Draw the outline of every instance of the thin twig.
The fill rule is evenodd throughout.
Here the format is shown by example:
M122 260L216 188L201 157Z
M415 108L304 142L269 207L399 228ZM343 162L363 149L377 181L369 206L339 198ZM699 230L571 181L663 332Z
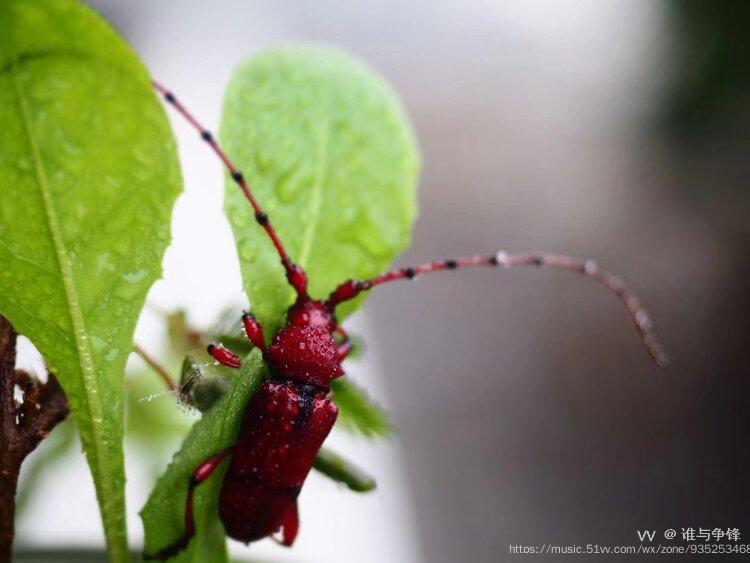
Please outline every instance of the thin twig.
M156 360L137 344L134 344L134 351L155 371L159 374L171 391L178 393L180 392L180 388L176 381L167 370Z

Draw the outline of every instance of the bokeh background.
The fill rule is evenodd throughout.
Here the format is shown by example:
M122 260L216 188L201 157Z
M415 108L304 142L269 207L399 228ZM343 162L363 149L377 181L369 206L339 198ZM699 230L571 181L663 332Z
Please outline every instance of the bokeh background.
M480 251L555 250L593 258L629 281L648 307L674 362L665 372L650 364L628 319L614 298L590 281L565 272L480 270L440 275L375 291L353 323L368 341L367 355L348 370L391 410L399 435L390 442L367 443L337 434L335 445L380 478L378 492L360 498L314 476L302 496L302 529L298 546L288 552L268 542L232 548L239 557L273 561L474 562L510 560L509 544L635 544L637 529L737 527L750 544L748 422L750 359L750 43L748 3L723 0L462 1L453 0L357 2L97 0L91 3L130 41L155 76L175 90L207 124L218 124L224 87L235 64L261 48L288 41L326 43L349 50L379 70L399 91L419 138L424 164L420 196L421 211L410 250L398 261L400 265ZM172 245L165 260L165 276L148 299L158 309L186 308L194 325L207 327L226 306L242 306L239 275L228 227L221 214L222 177L218 165L184 125L175 119L187 187L175 210ZM92 485L80 455L72 455L40 478L19 522L22 543L40 545L101 543ZM130 529L135 543L142 537L137 515L155 474L165 464L177 443L153 452L128 443ZM137 335L156 354L163 345L163 328L153 311L145 313Z

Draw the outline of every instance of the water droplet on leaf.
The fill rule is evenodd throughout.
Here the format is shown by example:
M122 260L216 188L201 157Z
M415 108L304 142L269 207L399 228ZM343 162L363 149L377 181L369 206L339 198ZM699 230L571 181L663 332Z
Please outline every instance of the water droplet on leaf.
M258 253L258 246L253 240L246 239L241 242L239 246L240 255L243 260L248 262L253 260L257 257Z

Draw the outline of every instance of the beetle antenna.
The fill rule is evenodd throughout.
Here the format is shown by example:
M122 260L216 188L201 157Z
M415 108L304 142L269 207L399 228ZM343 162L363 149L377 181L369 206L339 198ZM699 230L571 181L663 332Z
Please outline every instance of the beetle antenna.
M535 266L566 270L579 273L591 278L614 294L624 304L638 331L645 348L655 363L662 368L668 366L669 358L657 338L650 318L640 301L627 287L622 279L603 270L592 260L584 260L564 255L548 253L528 252L512 254L502 251L490 256L473 256L427 263L417 266L392 270L365 281L347 280L331 293L327 303L332 310L339 304L354 298L361 292L382 284L403 279L412 279L418 276L439 271L479 266L501 266L505 267L524 266Z
M213 134L198 121L175 96L171 91L152 79L153 87L164 97L165 101L174 107L199 133L202 139L207 143L222 162L229 172L231 177L241 190L252 207L254 211L255 220L264 228L279 255L282 264L285 270L287 279L300 298L307 298L307 277L302 267L292 262L271 223L269 218L253 195L242 173L229 158L218 143Z

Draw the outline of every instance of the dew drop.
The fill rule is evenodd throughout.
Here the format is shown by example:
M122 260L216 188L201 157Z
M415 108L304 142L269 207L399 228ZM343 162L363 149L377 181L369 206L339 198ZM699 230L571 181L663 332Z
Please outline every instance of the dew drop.
M262 174L268 171L272 163L272 159L269 153L264 151L258 148L255 152L255 159L257 171Z
M246 226L250 224L250 214L246 208L237 206L230 213L230 218L232 222L235 226L242 227Z
M356 276L361 279L368 279L376 276L379 272L378 268L370 262L360 262L356 269Z
M106 341L102 338L94 335L90 335L89 340L91 344L93 350L98 353L102 352L106 346Z
M157 228L155 232L157 240L161 242L165 242L169 240L170 236L170 231L168 228L160 227L162 228Z
M144 269L141 269L136 271L125 274L122 275L122 278L127 282L131 284L135 284L144 280L148 274L148 270Z
M305 168L294 170L282 176L278 181L276 187L276 191L281 201L285 203L289 203L296 199L303 190L314 182L314 176L311 170Z
M97 264L96 269L97 275L107 271L115 270L116 268L114 264L111 259L111 254L107 252L103 252L97 256Z
M77 156L83 153L83 149L79 146L70 142L64 142L62 145L62 149L70 156Z
M378 225L374 223L363 210L352 221L337 231L337 238L340 240L349 240L353 241L368 254L374 258L385 258L389 255L390 247L381 237L381 230Z
M124 301L130 301L136 298L142 292L142 284L128 280L125 276L121 276L126 283L121 283L117 284L114 290L114 295Z
M258 254L258 245L253 241L249 239L245 239L240 243L239 248L240 255L243 260L247 261L251 261L255 259Z

